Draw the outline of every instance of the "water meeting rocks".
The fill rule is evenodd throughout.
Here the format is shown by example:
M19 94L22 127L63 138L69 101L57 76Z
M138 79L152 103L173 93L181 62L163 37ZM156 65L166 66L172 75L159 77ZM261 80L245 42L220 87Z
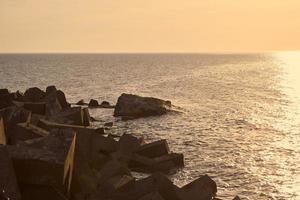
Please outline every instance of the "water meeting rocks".
M152 116L161 115L166 114L171 108L171 102L151 97L143 97L135 95L123 93L118 99L114 112L114 116L117 117L136 118Z
M78 106L72 107L67 101L63 91L57 90L55 86L48 86L45 91L36 87L30 88L23 94L19 92L11 93L6 89L0 89L0 199L25 200L101 200L210 200L215 199L217 188L216 183L207 175L200 177L194 181L180 188L165 175L184 167L184 154L175 153L171 151L166 140L160 140L145 144L143 137L137 137L131 134L126 134L116 137L106 133L103 127L95 128L91 126L91 117L89 113L89 109L84 102L79 103L86 105L82 107ZM122 94L119 98L114 112L115 116L131 119L166 114L171 108L171 102L159 99L128 94ZM113 108L108 102L103 102L99 105L97 100L91 100L89 108ZM149 173L149 177L137 179L132 172L138 172ZM113 122L105 123L104 127L113 126Z

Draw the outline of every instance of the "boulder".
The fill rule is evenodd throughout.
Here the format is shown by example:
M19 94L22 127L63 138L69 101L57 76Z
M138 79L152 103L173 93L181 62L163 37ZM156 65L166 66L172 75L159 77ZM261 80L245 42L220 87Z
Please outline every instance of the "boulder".
M125 117L136 118L152 116L161 115L166 114L171 107L171 102L169 101L165 101L160 99L149 97L141 97L136 95L128 94L122 94L118 99L114 112L114 116L117 117Z
M122 191L116 192L112 194L110 199L117 200L138 200L141 198L143 198L148 195L154 193L156 193L160 195L162 199L167 200L180 200L176 192L180 189L172 183L166 176L161 173L155 173L150 176L146 178L135 181L134 186L129 188L125 191Z
M88 105L90 107L95 107L99 106L99 104L97 100L93 99L91 99Z
M40 89L36 87L32 87L34 88L30 88L25 91L24 96L26 101L33 102L39 102L43 100L45 98L46 94L45 92Z
M46 91L46 96L50 95L56 92L57 91L56 86L52 85L51 86L47 86Z
M60 90L59 89L56 93L57 97L58 100L63 109L69 108L70 106L71 105L67 102L65 94Z
M0 89L0 96L5 95L9 95L10 94L8 89L4 88L2 89Z
M91 120L89 110L88 108L84 108L82 109L83 115L83 124L81 125L86 126L90 126L91 124Z
M86 105L86 104L82 98L81 100L79 100L76 104L76 105L80 105L83 106L81 105Z
M161 140L146 144L145 144L138 148L135 152L135 153L149 158L153 158L162 156L170 153L169 147L167 141L165 140Z
M135 178L130 175L123 174L121 175L117 175L107 179L103 185L102 186L108 193L117 191L126 190L131 187L132 187L135 181Z
M178 195L180 196L182 200L209 200L216 196L217 190L217 186L215 182L207 175L204 175L192 182L184 186L178 191Z
M120 151L125 154L134 152L138 149L139 149L141 145L143 142L143 138L139 138L135 137L130 134L124 134L120 137L119 142L119 151Z
M99 106L99 107L104 108L115 108L115 106L111 105L110 104L108 101L102 101L102 102Z
M4 118L0 117L0 145L6 145L7 141L6 140L6 136L4 124L3 119Z
M114 123L112 122L108 122L103 124L105 125L103 126L108 127L112 127Z
M19 185L22 190L21 192L22 194L22 200L64 200L68 199L67 196L66 196L62 194L54 188L47 186L40 185L26 184L23 183Z
M97 129L89 127L74 125L62 124L49 121L44 119L40 119L38 123L37 122L37 126L45 130L49 131L53 129L71 129L77 132L86 133L100 133L104 134L104 132L103 128L99 128Z
M89 126L90 117L89 114L88 110L84 109L83 109L80 107L74 107L66 109L65 110L51 117L52 120L60 123L64 123L74 125L85 126Z
M24 141L36 138L44 137L50 134L49 133L49 132L34 125L29 123L20 123L16 125L15 125L8 135L7 136L9 143L9 144L14 145L20 142L20 141Z
M53 96L48 96L48 98L46 100L46 115L49 117L54 116L60 113L62 109L62 107L59 101L56 97L56 95L51 95Z
M22 184L45 186L53 188L63 194L68 194L71 188L74 165L74 161L76 140L76 135L73 133L64 134L60 132L55 132L44 138L35 140L30 143L24 143L17 146L8 146L9 153L12 159L18 182Z
M160 157L153 158L149 158L135 154L131 157L129 164L129 168L134 171L147 173L150 172L161 172L168 173L179 168L182 168L184 165L184 159L183 154L182 154L170 153L172 154L167 154Z
M0 109L8 107L12 105L13 96L11 95L7 89L0 89Z
M15 174L11 159L10 158L6 146L0 145L0 200L2 196L3 198L4 199L19 200L22 198L21 197L20 193Z
M23 106L26 109L30 111L34 114L45 115L46 113L46 103L44 102L25 102Z
M162 196L157 192L154 192L147 194L140 198L138 199L141 200L164 200Z
M46 99L52 99L56 98L60 105L61 105L62 109L64 109L70 107L70 104L67 102L64 92L60 90L57 90L55 86L48 86L46 89Z

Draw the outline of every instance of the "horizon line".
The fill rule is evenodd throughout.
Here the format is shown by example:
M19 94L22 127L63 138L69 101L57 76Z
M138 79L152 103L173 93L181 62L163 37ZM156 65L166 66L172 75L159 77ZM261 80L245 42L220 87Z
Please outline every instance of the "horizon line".
M0 54L263 54L270 53L289 52L300 52L300 50L275 50L273 51L210 51L204 52L206 51L200 52L171 52L173 51L167 52L165 51L159 52L160 51L154 52L155 51L151 52L152 51L146 52L71 52L73 51L67 52L22 52L0 52Z

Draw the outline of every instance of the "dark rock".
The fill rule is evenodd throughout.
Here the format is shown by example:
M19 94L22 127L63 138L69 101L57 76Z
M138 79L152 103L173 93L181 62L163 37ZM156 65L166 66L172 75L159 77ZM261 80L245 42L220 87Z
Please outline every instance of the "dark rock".
M102 101L102 103L98 106L101 108L115 108L115 106L111 105L110 104L110 103L106 101Z
M0 200L2 196L4 200L9 200L7 199L15 200L19 200L22 198L21 197L20 193L15 174L11 159L10 159L6 146L0 145Z
M159 140L154 142L142 145L135 153L140 154L138 155L144 156L149 158L153 158L162 156L170 153L170 151L166 140Z
M46 94L47 96L51 94L56 92L57 91L56 86L52 85L50 87L49 85L46 89Z
M30 144L26 143L21 145L15 146L10 146L8 149L13 161L15 171L19 183L25 184L40 185L47 186L53 188L62 193L68 192L71 187L74 164L74 156L76 141L76 136L71 133L65 134L58 132L54 133L51 133L50 136L40 139L36 140Z
M97 133L99 131L100 133L100 130L89 127L87 127L75 125L62 124L49 121L44 119L40 119L38 123L37 122L37 126L45 130L49 131L55 129L71 129L77 132L88 133ZM103 128L100 129L103 131Z
M8 107L12 105L13 96L11 95L7 89L1 89L0 92L0 109Z
M28 110L35 114L44 115L46 114L46 103L42 102L27 102L25 103L24 103L23 107Z
M0 89L0 96L5 95L9 95L10 94L8 89L4 88L5 89Z
M99 104L97 100L93 99L91 99L88 105L90 106L88 107L95 107L99 106Z
M117 142L111 138L108 138L96 133L84 133L78 132L76 138L77 136L77 141L75 151L75 160L76 162L74 166L74 178L78 184L72 188L73 193L77 194L84 191L95 190L97 189L97 184L101 183L101 172L99 178L96 176L95 171L99 171L104 165L108 160L107 156L113 152L117 152ZM98 170L92 170L91 167L96 169ZM98 179L100 179L100 183Z
M40 185L26 184L20 184L21 196L22 194L22 200L64 200L68 199L68 197L55 189L51 187L47 186Z
M119 144L119 149L122 153L126 153L125 154L134 152L138 149L139 149L142 143L143 143L143 139L140 139L129 134L124 134L120 137Z
M91 121L90 117L89 110L88 108L84 108L82 109L83 115L83 126L90 126L91 125Z
M133 170L134 171L147 173L148 172L161 172L168 173L172 171L173 170L180 168L184 166L184 161L183 154L181 154L171 153L160 157L154 158L149 158L135 154L131 157L131 159L129 163L129 168Z
M119 191L123 190L123 191L128 189L128 188L132 187L135 181L135 178L130 175L123 174L121 175L117 175L107 179L103 185L103 186L107 192L112 192Z
M61 120L60 123L72 124L73 125L86 126L87 124L87 117L88 119L87 113L88 115L87 111L85 111L80 107L73 107L64 110L61 112L53 116L52 117L52 118L54 121Z
M182 200L209 200L216 196L217 190L217 186L215 182L207 175L203 176L202 176L196 180L184 186L180 189L178 193Z
M20 123L15 125L7 137L9 142L9 144L14 145L21 141L24 141L32 139L37 138L43 137L49 135L49 132L42 129L36 126L29 123Z
M180 200L180 199L177 194L177 192L179 188L172 183L166 176L161 173L154 173L154 174L144 179L139 180L135 182L134 186L127 190L123 192L117 192L113 193L111 199L116 200L138 200L151 193L156 193L160 195L164 200Z
M114 123L112 122L108 122L103 125L106 127L112 127Z
M237 196L232 200L241 200L239 196Z
M86 104L82 98L81 100L80 100L75 104L78 105L86 105Z
M166 114L171 107L171 105L170 101L165 101L160 99L149 97L141 97L136 95L128 94L122 94L118 99L114 112L114 116L117 117L121 116L122 117L131 117L135 118L153 116Z
M4 118L0 117L0 145L6 145L7 141L6 140L6 136L4 124L3 119Z
M3 117L7 135L9 135L10 130L17 124L19 123L23 123L27 122L31 114L31 112L23 108L20 108L13 106L11 107L10 107L3 109L0 110L0 116L2 116Z
M69 108L70 106L71 105L67 102L65 94L60 90L59 89L56 93L57 97L58 100L63 109Z
M30 88L25 91L24 96L25 97L27 101L34 102L39 102L43 100L45 98L46 94L45 92L40 89L36 87L32 87L34 88Z
M162 196L157 192L154 192L150 193L146 195L142 196L144 197L139 198L139 200L164 200Z

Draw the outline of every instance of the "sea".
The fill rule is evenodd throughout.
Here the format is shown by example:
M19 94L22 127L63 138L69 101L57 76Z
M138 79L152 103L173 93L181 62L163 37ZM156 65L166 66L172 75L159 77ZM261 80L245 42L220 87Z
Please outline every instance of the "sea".
M44 89L51 84L64 91L69 102L75 103L83 98L87 103L91 98L96 99L100 102L105 100L114 105L121 93L127 93L160 98L171 101L178 112L156 117L141 118L136 120L122 121L112 116L113 109L90 109L91 115L100 121L92 125L100 128L104 123L114 121L114 126L109 130L112 134L121 135L126 132L144 138L146 142L167 138L170 148L173 152L184 153L186 167L169 176L177 186L182 186L196 179L200 176L206 174L214 179L218 186L218 197L226 200L230 200L236 195L246 200L266 200L271 199L289 200L300 199L300 52L275 52L273 53L227 54L0 54L0 88L7 88L11 91L19 90L23 92L30 87L37 87Z

